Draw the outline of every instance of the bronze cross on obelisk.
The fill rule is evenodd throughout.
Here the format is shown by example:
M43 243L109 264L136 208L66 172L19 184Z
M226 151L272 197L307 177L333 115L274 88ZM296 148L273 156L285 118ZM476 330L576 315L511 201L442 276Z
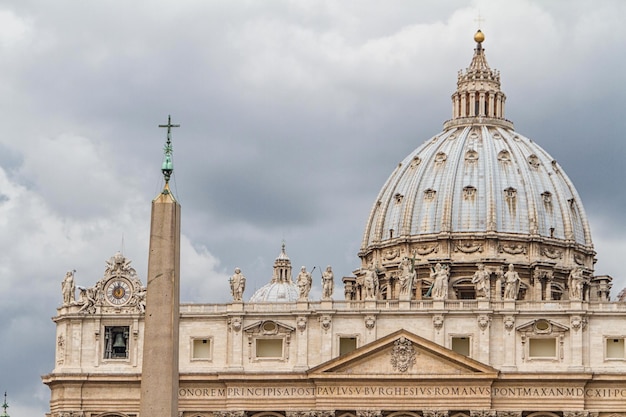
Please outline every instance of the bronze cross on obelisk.
M167 139L166 144L164 148L165 159L162 165L162 172L164 176L166 183L166 188L173 171L172 154L173 150L171 142L171 128L176 127L180 127L180 124L171 124L171 115L168 115L168 121L166 125L158 125L159 128L167 128Z

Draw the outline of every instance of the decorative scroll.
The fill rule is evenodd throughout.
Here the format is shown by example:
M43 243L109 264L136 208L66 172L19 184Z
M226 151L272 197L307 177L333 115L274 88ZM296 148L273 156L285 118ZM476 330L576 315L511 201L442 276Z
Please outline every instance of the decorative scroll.
M422 256L430 254L434 252L438 252L439 245L437 244L433 244L435 245L425 245L414 247L414 251L419 255L423 255Z
M470 417L496 417L496 411L494 410L470 410Z
M448 417L449 413L447 410L423 410L423 416L426 417Z
M491 321L491 319L489 316L485 315L480 315L477 320L479 327L482 331L486 330L488 328Z
M522 411L497 411L497 417L522 417Z
M298 330L301 332L302 332L306 329L307 323L307 321L306 317L299 317L298 316L296 325Z
M230 327L233 331L238 332L241 330L242 324L242 319L239 317L232 317L234 318L230 318L229 321Z
M504 325L506 330L510 332L513 328L515 323L514 317L512 316L507 316L504 320Z
M433 325L435 328L435 329L439 330L443 327L444 321L444 317L441 315L437 315L433 316Z
M562 258L562 256L563 252L561 250L547 246L542 246L541 249L541 255L545 256L551 259L558 259Z
M527 252L527 247L526 245L518 244L504 244L499 246L499 252L501 253L505 253L514 255L521 254L526 254Z
M455 245L455 252L460 251L464 253L469 253L482 252L483 248L482 244L477 244L474 242L467 241L465 242L460 242Z
M322 328L323 330L327 331L330 329L332 321L331 317L328 315L322 315L319 320Z
M584 256L580 254L574 254L574 262L578 265L583 266L584 264Z
M246 417L246 412L242 410L238 410L236 411L214 411L213 414L214 417Z
M379 410L357 410L356 413L357 417L382 417L382 412Z

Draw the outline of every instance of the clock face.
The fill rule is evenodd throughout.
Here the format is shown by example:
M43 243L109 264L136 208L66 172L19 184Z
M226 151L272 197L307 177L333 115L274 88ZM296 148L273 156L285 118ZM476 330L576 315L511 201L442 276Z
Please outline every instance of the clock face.
M108 283L106 289L106 296L108 301L112 304L117 306L125 304L130 299L131 295L131 286L126 280L122 279L114 279Z

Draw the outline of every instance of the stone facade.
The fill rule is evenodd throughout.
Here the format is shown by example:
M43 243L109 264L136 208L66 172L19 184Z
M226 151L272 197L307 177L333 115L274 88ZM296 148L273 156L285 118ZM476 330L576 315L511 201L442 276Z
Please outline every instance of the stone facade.
M283 246L274 266L273 280L245 303L236 287L246 281L242 274L230 278L234 301L226 304L184 304L179 307L178 346L170 350L178 353L178 416L187 417L599 417L626 416L626 303L610 301L611 276L593 276L593 247L582 205L568 179L544 152L530 153L520 160L518 150L531 148L526 139L513 133L512 123L504 118L505 95L500 91L500 74L488 68L482 47L484 36L479 31L472 65L459 75L457 92L453 96L453 119L444 125L445 131L411 154L398 169L414 180L388 182L373 206L359 254L361 266L352 276L342 277L344 301L336 281L319 301L313 301L293 282L291 263ZM51 390L50 417L138 417L145 346L161 342L159 333L145 335L146 289L125 256L117 253L109 262L103 278L91 288L82 289L79 301L66 295L74 280L69 272L64 281L64 303L56 314L56 358L53 371L42 378ZM425 221L424 200L436 202L443 192L430 186L418 193L422 202L415 201L415 190L399 190L405 184L420 184L419 165L431 164L445 176L457 175L442 168L456 161L471 171L488 158L505 169L512 163L523 178L551 178L552 191L506 187L492 195L491 205L478 207L458 224L454 221L454 201L449 201L437 224ZM479 182L458 184L456 196L464 205L485 193ZM437 148L456 141L469 143L454 154ZM548 217L561 223L551 228L544 220ZM400 218L397 229L384 222ZM503 151L486 153L487 144Z

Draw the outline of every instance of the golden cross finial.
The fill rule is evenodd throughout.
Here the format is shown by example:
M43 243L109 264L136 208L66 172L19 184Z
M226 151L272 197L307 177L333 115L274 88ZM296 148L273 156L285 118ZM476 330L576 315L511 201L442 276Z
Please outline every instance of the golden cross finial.
M485 20L481 15L479 10L478 12L478 16L473 20L478 23L478 29L480 29L481 28L482 24Z

